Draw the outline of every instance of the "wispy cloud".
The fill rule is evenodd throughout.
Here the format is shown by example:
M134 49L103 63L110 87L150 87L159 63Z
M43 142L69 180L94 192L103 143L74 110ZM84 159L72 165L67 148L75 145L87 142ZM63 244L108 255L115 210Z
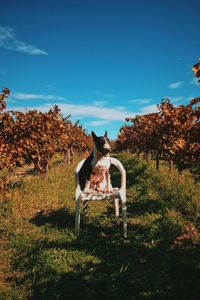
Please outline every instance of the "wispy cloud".
M66 114L70 114L79 118L85 118L89 117L96 118L101 120L118 121L123 121L127 117L133 116L134 113L126 110L119 110L119 109L115 107L111 108L107 107L100 107L93 105L88 105L90 104L85 105L77 104L72 104L58 103L58 105L63 113ZM44 106L39 109L43 110L47 110L47 106Z
M81 104L61 103L56 103L59 107L64 115L69 115L69 114L74 118L82 119L85 118L90 118L99 119L94 121L96 121L101 120L110 122L115 121L124 121L126 117L134 117L135 113L124 109L125 110L120 110L116 107L108 108L110 107L101 107L93 105L87 104ZM18 107L13 107L12 109L14 110L23 111L26 109L36 109L40 111L47 111L51 108L52 104L45 104L40 106Z
M48 53L47 52L36 47L32 45L26 43L17 39L16 34L13 28L9 26L0 26L0 47L2 47L9 50L13 50L29 54L34 55L48 55Z
M189 83L191 84L199 87L199 81L198 83L199 79L200 78L193 78L192 81L191 79Z
M163 98L166 98L172 101L173 102L177 102L184 99L182 98L184 97L177 97L176 97L167 96Z
M139 98L137 99L133 99L127 102L130 102L128 103L139 104L146 104L150 102L151 100L148 98Z
M107 103L107 101L101 100L97 100L93 102L94 107L95 106L102 107Z
M116 106L115 109L123 111L127 110L126 109L126 107L124 106Z
M171 83L167 86L171 89L176 89L180 87L181 85L182 87L182 82L180 81L175 82Z
M185 99L188 101L190 101L195 98L199 96L190 96Z
M107 120L95 120L97 121L92 121L86 124L86 126L102 126L109 123L109 121Z
M158 109L156 104L152 104L154 105L151 105L144 107L140 109L139 114L147 114L151 113L158 112Z
M58 101L65 100L65 98L61 96L51 95L36 94L24 93L19 93L15 92L17 93L12 94L12 97L16 99L23 100L35 100L39 99L43 100Z

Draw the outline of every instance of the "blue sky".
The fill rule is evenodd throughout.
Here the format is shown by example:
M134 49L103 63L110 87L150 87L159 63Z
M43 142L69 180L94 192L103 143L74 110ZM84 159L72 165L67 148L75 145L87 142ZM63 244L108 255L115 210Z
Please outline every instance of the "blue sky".
M170 98L175 105L188 103L189 99L200 95L200 87L194 78L191 70L192 66L200 57L199 20L200 2L196 0L181 1L145 0L141 1L117 0L28 0L1 0L0 21L0 87L8 87L11 91L11 96L8 101L8 108L20 110L34 108L45 111L53 104L58 104L62 111L63 115L71 114L73 120L79 119L89 132L93 130L100 135L107 129L111 138L115 138L126 117L155 111L156 105L164 97Z

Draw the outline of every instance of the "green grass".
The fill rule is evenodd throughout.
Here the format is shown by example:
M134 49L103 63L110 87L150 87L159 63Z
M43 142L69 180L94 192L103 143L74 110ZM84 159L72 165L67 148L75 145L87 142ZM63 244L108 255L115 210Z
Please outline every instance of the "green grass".
M51 168L48 181L36 176L29 176L23 184L14 186L0 204L0 233L1 237L0 266L0 300L21 299L119 299L125 298L130 299L183 299L198 300L200 292L200 241L199 237L200 227L200 184L194 184L192 178L187 174L184 182L180 186L175 169L170 176L163 163L160 172L155 171L152 163L148 168L145 162L127 154L116 155L123 163L127 172L128 224L128 239L123 239L122 217L115 219L111 202L90 203L88 225L82 226L80 236L76 237L74 233L74 172L75 165L67 166L57 163ZM114 184L119 185L119 174L112 168L112 176Z

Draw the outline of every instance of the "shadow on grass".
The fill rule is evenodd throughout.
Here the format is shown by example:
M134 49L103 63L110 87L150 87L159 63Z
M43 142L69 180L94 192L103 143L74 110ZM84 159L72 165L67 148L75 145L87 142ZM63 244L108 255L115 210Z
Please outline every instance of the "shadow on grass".
M30 221L32 223L38 226L49 225L53 226L51 227L63 228L67 228L72 229L74 226L74 215L73 215L65 208L63 207L57 210L53 210L41 211L34 216Z
M148 214L154 213L158 213L163 211L167 206L167 204L163 201L154 200L150 199L143 199L145 200L140 200L132 202L129 204L128 211L131 215L132 216L141 216L145 214L143 213L150 213Z
M122 223L111 217L110 224L102 225L104 216L101 215L80 231L80 235L77 239L73 234L71 239L67 236L57 240L45 238L37 241L26 254L26 259L23 255L16 260L16 267L27 270L26 275L18 283L23 286L32 281L32 293L30 299L87 299L120 299L124 298L131 299L166 300L170 299L197 300L200 292L199 281L199 249L192 244L184 248L171 248L171 237L177 234L176 230L168 220L162 219L156 221L159 230L152 233L151 226L147 227L140 224L129 226L129 238L124 240L122 233ZM65 217L72 222L72 214L63 209L49 213L49 216L37 216L33 222L39 226L47 224L62 228L67 225L64 221ZM151 247L146 245L155 238L155 242Z

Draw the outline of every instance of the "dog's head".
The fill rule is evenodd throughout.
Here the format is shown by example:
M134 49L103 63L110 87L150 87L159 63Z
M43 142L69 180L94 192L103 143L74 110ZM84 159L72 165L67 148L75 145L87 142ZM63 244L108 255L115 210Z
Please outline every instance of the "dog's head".
M96 136L96 135L93 131L91 132L94 143L97 151L103 155L103 156L107 156L111 150L110 143L110 141L107 136L107 132L106 130L104 136Z

